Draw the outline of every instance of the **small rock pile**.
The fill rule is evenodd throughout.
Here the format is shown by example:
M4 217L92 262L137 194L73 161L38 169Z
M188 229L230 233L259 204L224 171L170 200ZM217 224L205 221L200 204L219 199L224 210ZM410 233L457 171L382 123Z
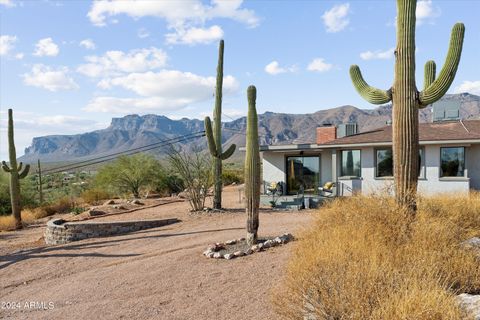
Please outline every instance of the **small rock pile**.
M202 254L209 258L221 259L225 259L229 260L234 258L252 254L253 253L265 250L265 249L285 244L293 240L294 238L292 234L286 233L282 235L262 242L260 242L250 247L245 250L239 250L232 252L228 252L229 246L233 247L234 246L241 243L246 241L246 238L241 238L227 241L223 243L216 243L209 246L207 250ZM222 254L222 251L227 252Z

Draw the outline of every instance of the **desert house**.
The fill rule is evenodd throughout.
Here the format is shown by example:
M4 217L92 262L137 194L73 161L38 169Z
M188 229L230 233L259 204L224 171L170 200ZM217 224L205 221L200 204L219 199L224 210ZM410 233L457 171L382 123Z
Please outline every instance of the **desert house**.
M333 195L346 196L356 193L367 194L392 191L393 183L392 128L390 124L378 129L359 133L355 123L336 126L325 124L317 128L315 144L266 145L260 146L263 160L263 192L269 194L269 186L275 183L280 186L275 192L284 196L297 196L314 197L319 195L319 188L330 182L334 182ZM439 106L433 113L434 117L433 122L419 124L419 141L420 145L419 156L420 161L418 191L423 194L446 193L467 193L471 189L480 190L480 120L458 120L458 113L444 106Z

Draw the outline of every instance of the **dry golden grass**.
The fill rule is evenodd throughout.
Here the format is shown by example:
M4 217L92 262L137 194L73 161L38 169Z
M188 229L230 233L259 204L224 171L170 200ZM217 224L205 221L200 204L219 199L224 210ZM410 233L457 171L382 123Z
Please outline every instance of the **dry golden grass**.
M55 203L35 208L26 208L21 210L22 222L25 224L30 224L35 223L36 220L59 213L66 213L71 211L75 207L76 201L69 197L65 197L60 199ZM13 230L16 225L12 214L7 216L0 216L0 231Z
M302 233L296 243L284 280L275 290L273 300L279 314L287 319L303 319L308 313L318 319L468 319L456 303L455 294L466 292L480 292L480 276L479 259L474 252L461 246L461 242L471 237L480 235L480 194L474 193L469 196L442 196L421 198L416 220L409 224L409 215L396 206L392 198L378 196L372 197L361 196L336 200L320 209L314 225Z

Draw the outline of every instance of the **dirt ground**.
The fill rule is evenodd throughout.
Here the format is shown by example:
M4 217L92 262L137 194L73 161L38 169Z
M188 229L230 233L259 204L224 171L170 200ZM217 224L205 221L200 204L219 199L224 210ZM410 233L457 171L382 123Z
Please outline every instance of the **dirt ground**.
M246 218L238 197L237 187L226 187L224 194L223 205L231 210L223 214L190 215L188 203L184 202L171 203L111 217L116 220L144 219L178 217L182 222L167 226L113 237L90 239L57 246L45 246L42 238L44 227L29 228L18 232L0 232L0 318L5 319L276 319L270 300L272 287L278 282L292 248L290 244L229 261L205 258L202 253L210 243L243 237L245 233ZM260 215L259 236L279 235L286 232L295 234L303 227L308 225L312 217L312 211L282 212L263 209ZM102 221L110 219L103 216Z

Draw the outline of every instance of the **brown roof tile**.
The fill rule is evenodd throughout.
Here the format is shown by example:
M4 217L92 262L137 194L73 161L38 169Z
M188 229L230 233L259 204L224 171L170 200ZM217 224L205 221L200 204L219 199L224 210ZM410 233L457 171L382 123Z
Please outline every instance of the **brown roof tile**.
M461 122L459 121L428 123L421 123L419 126L419 141L434 141L457 140L472 140L480 139L480 120L465 120ZM325 145L355 144L366 143L392 142L392 126L388 126L378 129L350 136L339 138L324 144Z

